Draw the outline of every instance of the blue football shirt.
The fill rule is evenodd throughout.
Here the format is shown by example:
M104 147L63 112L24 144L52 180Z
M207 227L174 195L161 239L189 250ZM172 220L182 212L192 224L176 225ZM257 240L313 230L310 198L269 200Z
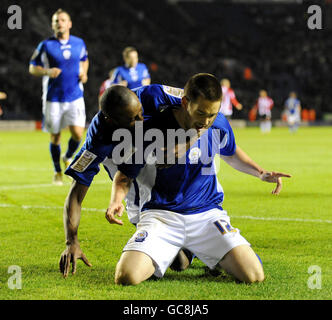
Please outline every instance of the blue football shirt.
M224 196L223 190L217 179L216 168L213 159L216 154L227 156L233 155L236 150L235 138L232 129L224 115L219 113L213 124L196 142L186 153L185 160L168 168L160 169L155 168L155 182L151 192L151 199L143 207L142 211L153 209L167 210L183 214L194 214L206 211L215 208L222 210L222 204ZM171 109L167 109L162 116L158 115L151 119L151 124L156 119L154 126L163 129L179 129L179 126L174 117ZM126 165L121 166L120 170L129 177L135 179L143 165L134 164L130 165Z
M79 79L80 62L87 60L87 51L84 41L80 38L70 35L68 41L59 41L56 37L51 37L41 42L35 51L30 61L30 64L47 68L51 68L55 67L62 70L61 74L56 78L43 77L43 96L47 101L58 102L69 102L77 99L83 96L83 86Z
M148 70L145 64L141 63L137 63L136 67L129 68L126 66L121 66L117 67L112 78L114 84L124 80L127 81L127 86L129 89L133 89L139 87L143 85L142 80L145 79L150 78L150 75Z
M89 187L94 177L99 171L99 164L104 161L106 157L111 158L113 150L120 141L113 141L112 138L113 132L105 120L102 113L98 112L92 120L87 132L86 139L82 147L75 157L70 166L66 170L64 173L72 177L78 182ZM133 90L138 97L142 105L143 111L143 116L144 120L150 119L153 115L158 113L169 107L176 107L181 105L182 89L175 88L161 85L153 84L154 85L144 86Z

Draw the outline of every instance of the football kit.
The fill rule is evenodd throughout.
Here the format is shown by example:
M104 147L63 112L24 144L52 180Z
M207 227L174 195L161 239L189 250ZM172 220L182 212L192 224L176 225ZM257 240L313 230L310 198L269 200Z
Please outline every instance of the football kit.
M191 147L184 155L185 159L178 159L178 163L168 168L159 169L154 165L154 171L150 169L149 174L153 176L154 180L151 186L151 195L149 200L143 205L137 230L124 247L124 251L133 250L144 252L152 259L156 268L155 275L161 278L182 247L186 248L194 254L210 268L214 268L226 253L236 246L244 244L249 245L246 239L241 236L239 230L232 227L227 213L222 207L224 192L217 178L215 165L213 160L215 155L232 156L236 150L234 134L226 118L219 113L213 124ZM146 123L163 130L180 128L173 114L172 109L168 108L163 113L157 115ZM144 168L144 164L135 164L129 165L125 164L119 169L128 177L139 180L140 169Z
M59 133L61 129L69 125L84 127L86 118L85 113L85 106L83 96L83 86L79 79L80 69L80 62L87 60L87 52L85 44L83 40L75 36L70 35L69 40L59 40L55 37L51 37L43 41L39 44L32 57L29 63L35 66L41 66L45 68L58 68L62 70L57 78L51 78L48 76L43 76L42 84L43 88L43 96L42 96L44 120L43 125L44 130L55 134Z

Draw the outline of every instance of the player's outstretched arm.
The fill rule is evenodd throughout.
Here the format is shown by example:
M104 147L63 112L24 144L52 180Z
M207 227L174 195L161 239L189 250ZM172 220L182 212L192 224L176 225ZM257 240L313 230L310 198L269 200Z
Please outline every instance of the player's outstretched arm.
M72 274L75 274L76 270L76 265L77 259L81 259L87 266L91 266L91 265L81 249L77 236L81 213L81 205L84 198L88 190L88 187L78 183L74 180L65 202L63 216L64 227L66 239L66 248L61 255L59 264L60 270L64 277L67 277L69 273L70 267L72 264Z
M276 188L272 192L272 194L279 194L282 188L282 177L290 178L292 175L272 171L268 171L262 168L256 163L238 146L236 146L236 151L234 155L230 156L221 156L222 159L236 170L255 176L264 181L272 183L276 183Z
M122 203L126 196L129 191L132 181L133 180L129 178L124 174L118 170L115 175L113 180L111 196L110 202L105 214L105 218L112 224L116 224L123 225L123 221L116 218L116 216L121 217L123 213L124 209L123 203Z

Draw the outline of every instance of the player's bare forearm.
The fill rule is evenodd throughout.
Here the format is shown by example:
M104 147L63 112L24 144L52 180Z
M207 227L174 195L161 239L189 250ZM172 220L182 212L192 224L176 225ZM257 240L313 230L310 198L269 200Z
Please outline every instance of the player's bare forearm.
M88 187L78 183L74 180L68 195L65 202L64 209L63 218L66 240L67 245L77 242L77 234L80 220L81 212L81 205L86 194L88 190Z
M88 75L87 77L89 66L89 61L87 58L87 60L80 62L80 76L79 76L81 81L83 82L81 83L86 83L88 79Z
M47 75L47 69L40 66L35 66L31 64L29 66L29 73L33 75L34 76L40 77L43 76Z
M122 202L126 196L129 191L132 180L125 175L121 171L117 171L114 177L112 186L111 199L108 207L105 214L105 218L107 219L110 224L114 224L123 225L123 221L117 218L122 216L124 209Z
M113 180L111 196L110 204L115 203L119 204L120 203L124 200L126 196L129 191L132 181L133 180L129 178L124 174L118 170L115 175Z
M61 69L57 68L45 68L41 66L37 66L30 64L29 67L29 73L37 77L48 76L51 78L56 78L60 75L61 71Z
M221 156L222 159L232 167L237 170L245 173L259 178L261 173L264 171L260 166L256 163L238 146L236 146L236 151L234 155L230 156Z

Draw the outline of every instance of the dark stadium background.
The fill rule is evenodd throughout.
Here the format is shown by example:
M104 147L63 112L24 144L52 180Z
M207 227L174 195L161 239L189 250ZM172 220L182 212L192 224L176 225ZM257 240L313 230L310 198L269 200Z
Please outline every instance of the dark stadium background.
M315 108L318 119L322 119L324 113L332 113L332 73L330 68L332 64L332 1L328 0L317 1L323 10L323 30L309 30L307 26L307 9L314 1L253 1L249 4L244 1L168 1L164 0L74 1L63 0L53 1L45 0L14 1L1 0L0 9L0 91L5 91L9 97L2 104L4 111L3 120L15 119L38 120L42 119L41 106L41 80L28 74L29 59L39 42L52 35L50 23L52 14L60 7L71 14L73 23L72 34L83 38L88 48L90 63L89 80L85 87L85 97L88 121L92 118L98 109L97 101L99 86L106 79L111 68L123 64L121 52L125 46L133 46L138 49L140 61L144 62L150 70L152 82L181 87L192 74L199 72L211 72L219 78L228 77L239 101L243 103L245 109L241 111L235 110L234 118L247 119L248 112L254 103L260 89L266 89L275 102L273 117L280 117L283 103L291 90L297 91L304 108ZM7 21L10 16L7 12L8 7L13 4L20 5L23 14L21 30L8 30ZM252 79L244 79L244 72L247 67L252 71Z

